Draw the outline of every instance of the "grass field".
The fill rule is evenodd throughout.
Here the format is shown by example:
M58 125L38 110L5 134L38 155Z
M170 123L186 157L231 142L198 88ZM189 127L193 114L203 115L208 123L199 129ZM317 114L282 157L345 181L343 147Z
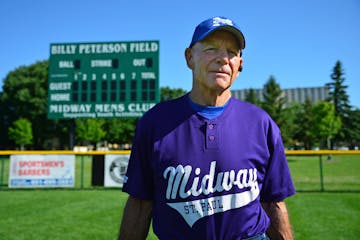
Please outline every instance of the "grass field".
M7 240L35 240L50 239L54 240L67 239L77 239L81 240L94 239L116 239L124 205L127 196L119 190L19 190L15 191L0 191L0 239ZM331 239L337 240L360 239L360 194L356 193L300 193L287 200L291 219L296 239L300 240ZM156 239L151 231L147 239Z
M333 155L332 160L328 161L327 156L323 156L323 171L324 189L327 191L358 191L360 194L360 155ZM320 178L320 167L319 156L288 156L289 166L290 167L294 183L298 191L321 191Z
M45 189L37 190L9 190L4 186L0 192L0 239L9 240L74 239L78 240L93 239L116 239L122 213L127 196L120 189L64 190L50 190ZM300 192L286 201L288 206L296 240L327 239L360 239L360 156L341 156L333 156L333 160L327 161L325 157L323 162L324 186L325 192L320 192L319 157L289 157L289 163L296 187ZM84 157L84 179L83 184L85 188L90 187L91 171L91 160ZM81 188L81 174L76 174L76 186ZM150 231L148 239L157 239ZM77 161L77 170L81 165L81 161Z

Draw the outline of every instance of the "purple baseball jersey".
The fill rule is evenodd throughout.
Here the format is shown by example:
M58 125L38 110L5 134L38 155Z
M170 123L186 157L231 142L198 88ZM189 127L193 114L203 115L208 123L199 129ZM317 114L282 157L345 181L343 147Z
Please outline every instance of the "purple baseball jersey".
M138 122L134 141L123 191L128 193L135 198L153 201L153 231L161 239L242 239L266 232L269 225L269 219L261 206L260 201L269 202L280 201L295 193L287 162L279 129L266 112L253 105L231 98L223 112L217 117L213 119L207 119L198 114L190 105L187 94L177 99L160 103L148 111Z

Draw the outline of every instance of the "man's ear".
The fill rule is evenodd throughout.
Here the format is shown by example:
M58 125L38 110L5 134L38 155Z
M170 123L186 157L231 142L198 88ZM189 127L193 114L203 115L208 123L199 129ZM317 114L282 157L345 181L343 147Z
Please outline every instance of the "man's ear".
M193 69L193 61L192 52L192 48L186 48L185 51L185 57L187 65L190 69Z
M243 60L241 57L240 61L240 65L238 71L238 72L242 72L243 70Z
M240 64L238 70L236 78L237 77L238 77L240 73L241 71L242 73L243 67L242 65L243 63L242 57L240 60Z

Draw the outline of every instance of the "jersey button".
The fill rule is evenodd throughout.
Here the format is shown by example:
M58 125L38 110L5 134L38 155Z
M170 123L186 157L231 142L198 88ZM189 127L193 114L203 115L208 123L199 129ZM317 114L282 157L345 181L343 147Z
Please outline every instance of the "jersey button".
M209 135L209 140L212 141L216 140L215 139L215 136L211 135L210 137Z
M214 127L214 124L209 124L208 128L209 126L209 129L214 129L215 125Z

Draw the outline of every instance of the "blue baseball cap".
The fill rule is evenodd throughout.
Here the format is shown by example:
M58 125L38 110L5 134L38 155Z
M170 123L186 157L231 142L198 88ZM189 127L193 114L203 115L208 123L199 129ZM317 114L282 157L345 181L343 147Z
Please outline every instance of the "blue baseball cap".
M196 28L193 35L192 40L189 46L190 47L191 47L196 43L202 40L208 36L208 35L217 30L224 30L229 32L233 34L237 39L239 43L240 49L244 49L245 47L245 39L240 29L237 25L236 23L229 19L224 17L212 17L200 23Z

